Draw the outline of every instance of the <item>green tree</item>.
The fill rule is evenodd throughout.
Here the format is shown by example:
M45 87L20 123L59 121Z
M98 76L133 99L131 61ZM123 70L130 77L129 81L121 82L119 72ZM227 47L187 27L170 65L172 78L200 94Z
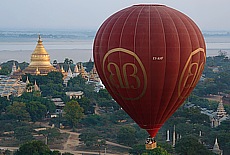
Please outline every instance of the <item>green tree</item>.
M18 120L19 121L29 121L31 119L29 114L26 109L26 104L21 102L14 102L13 104L7 107L6 108L6 113L9 117L9 118Z
M101 89L100 91L99 89L98 96L100 98L104 98L108 100L111 100L112 98L108 91L105 89Z
M53 61L53 65L57 65L57 63L58 63L56 59L54 60Z
M54 141L54 139L58 139L60 136L61 135L59 129L57 128L48 128L50 129L39 131L38 130L38 134L42 134L48 138L48 144L51 144L49 143Z
M26 108L30 115L32 121L34 122L40 120L45 117L46 112L47 114L47 110L46 106L37 101L31 101L33 102L28 102L30 103L26 104Z
M21 71L22 70L26 68L27 66L28 68L29 63L28 63L24 61L24 62L16 64L18 63L15 64L19 66L20 66Z
M89 72L93 69L94 63L95 62L90 61L88 62L87 62L83 64L86 68L86 71Z
M63 89L63 85L61 84L48 83L44 85L41 85L40 87L42 91L42 96L46 96L57 97L62 97L64 94Z
M140 155L145 152L146 152L145 145L143 145L137 144L139 145L134 145L130 151L129 152L130 154L135 155Z
M160 147L158 147L152 150L147 151L141 155L170 155L166 150Z
M44 143L40 141L34 141L36 140L28 142L27 142L20 146L19 148L20 149L16 151L15 155L50 155L51 153L51 152L48 146L44 144Z
M109 100L105 98L101 98L97 100L98 105L101 107L103 107L106 113L109 111L111 111L109 112L113 111L117 110L121 107L115 102L116 101L111 99Z
M45 105L45 106L47 110L47 111L52 112L54 112L56 108L55 104L50 100L46 98L39 96L36 95L36 92L28 93L26 92L24 93L19 97L14 98L11 100L15 101L27 103L29 104L31 102L38 102L44 105Z
M81 77L82 76L78 76L73 78L72 78L69 80L67 85L70 90L83 90L83 89L86 85L86 80Z
M36 81L40 88L42 92L42 96L48 96L61 97L65 95L63 87L63 77L62 73L53 71L51 72L49 72L46 76L36 75L30 75L30 74L22 76L23 81L26 81L27 78L27 76L32 84Z
M69 64L69 60L70 62L69 58L65 58L64 63L65 64Z
M0 75L8 75L10 72L10 68L9 68L5 66L3 66L0 70Z
M6 151L2 154L7 155L11 155L13 153L9 150L4 150Z
M181 137L183 138L179 140L178 141L176 144L175 148L176 152L180 155L196 155L200 154L205 155L215 155L209 150L194 137L192 136L183 136L185 137Z
M136 131L135 128L134 128L130 126L123 126L119 131L117 137L118 142L126 145L131 146L137 143L137 139L136 141L135 136Z
M60 154L62 153L60 152L55 150L53 151L50 150L49 147L42 142L41 141L33 140L34 141L30 141L23 144L19 147L19 151L18 149L14 154L14 155L62 155ZM62 154L63 155L74 155L70 153L68 153L70 152L66 152Z
M92 127L100 126L104 126L106 121L105 119L106 118L101 115L93 114L88 114L90 115L86 115L86 117L85 117L79 122L85 126L94 126Z
M23 127L18 127L14 130L14 134L15 138L21 141L21 142L25 142L30 141L34 139L32 134L33 130L31 127L27 126L21 126Z
M63 110L64 110L64 118L66 118L70 123L73 128L73 131L77 125L78 122L82 119L84 115L83 113L84 109L81 107L80 106L78 102L77 101L73 101L73 100L71 101L66 103L66 104Z
M9 99L8 101L5 97L0 97L0 115L4 110L5 112L5 108L10 105Z
M144 145L135 145L132 150L129 151L130 154L135 155L170 155L166 150L160 147L158 147L152 150L146 150Z
M79 91L79 90L84 92L84 96L90 99L91 100L93 99L94 101L97 97L96 92L94 92L94 88L95 88L94 86L90 84L86 84L86 79L82 78L81 76L77 76L77 77L72 78L68 81L67 88L64 90L69 91Z
M79 136L81 141L85 143L84 144L88 147L95 146L95 145L97 142L99 138L97 133L93 132L87 132L80 134L80 136Z
M111 114L109 115L110 119L110 121L116 124L121 121L124 120L127 122L133 122L133 121L130 117L124 110L120 109L120 110L115 111Z
M48 83L49 82L51 82L55 84L62 84L63 82L63 74L59 72L51 71L53 72L49 72L47 75L47 76L44 77L48 78ZM46 85L47 81L46 81L44 81Z
M74 63L72 59L70 59L69 62L69 64L73 64Z
M91 103L90 99L86 97L82 97L82 98L77 100L79 104L84 110L84 114L90 114L94 113L94 108L95 110L94 106L94 105L95 104Z
M229 129L230 120L226 120L222 122L221 122L220 126L217 127L218 130L222 130L228 133L230 133L230 127Z

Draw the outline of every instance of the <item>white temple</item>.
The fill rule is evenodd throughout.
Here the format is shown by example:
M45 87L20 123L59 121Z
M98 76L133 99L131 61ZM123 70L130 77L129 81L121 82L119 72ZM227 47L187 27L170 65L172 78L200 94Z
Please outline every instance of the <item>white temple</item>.
M212 152L218 155L222 155L224 153L222 152L224 151L220 150L219 145L216 137L215 142L215 143L213 147Z

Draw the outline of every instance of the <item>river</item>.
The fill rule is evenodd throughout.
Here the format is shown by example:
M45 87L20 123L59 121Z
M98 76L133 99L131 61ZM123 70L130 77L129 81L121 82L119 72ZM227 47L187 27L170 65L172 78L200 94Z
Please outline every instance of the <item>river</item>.
M93 58L92 53L93 40L95 35L95 31L73 31L75 32L64 31L58 32L60 31L46 31L41 33L42 38L43 40L43 44L45 48L50 55L51 61L56 60L59 62L63 62L65 58L71 59L75 62L84 62L89 60ZM19 62L30 62L30 58L31 54L36 46L37 36L38 32L24 31L0 31L0 63L6 62L10 60L15 60ZM221 50L226 51L228 56L230 56L230 35L224 36L220 35L209 35L205 36L205 40L207 48L207 56L213 56L218 55L218 51Z

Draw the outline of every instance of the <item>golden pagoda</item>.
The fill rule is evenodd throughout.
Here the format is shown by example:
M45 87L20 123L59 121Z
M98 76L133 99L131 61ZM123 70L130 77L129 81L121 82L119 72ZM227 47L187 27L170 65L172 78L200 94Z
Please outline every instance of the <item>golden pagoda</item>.
M52 71L56 71L56 69L51 65L50 61L50 57L46 50L45 49L42 43L42 41L40 36L39 34L38 42L36 47L31 56L31 61L28 67L23 70L23 73L25 73L33 75L46 75L50 72Z
M87 79L88 79L88 77L87 73L84 68L82 63L81 62L79 72L82 77L82 78Z

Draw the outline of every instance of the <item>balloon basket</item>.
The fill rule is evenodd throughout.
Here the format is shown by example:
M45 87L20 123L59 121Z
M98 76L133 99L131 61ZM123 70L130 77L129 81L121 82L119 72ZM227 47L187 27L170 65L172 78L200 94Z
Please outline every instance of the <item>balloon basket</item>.
M154 138L147 138L145 145L146 150L152 150L156 148L157 147L157 143Z

